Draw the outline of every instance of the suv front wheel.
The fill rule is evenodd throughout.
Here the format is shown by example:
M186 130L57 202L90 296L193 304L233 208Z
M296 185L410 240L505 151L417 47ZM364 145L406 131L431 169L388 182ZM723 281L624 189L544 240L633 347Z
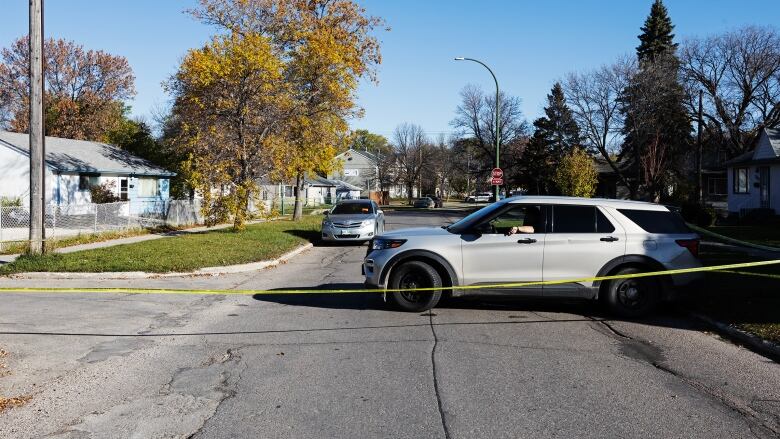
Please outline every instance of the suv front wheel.
M612 312L622 317L629 318L635 318L647 315L653 311L658 304L660 295L660 284L654 279L646 277L642 278L637 278L615 279L610 281L606 287L606 294L605 301ZM625 275L639 273L642 271L632 267L627 267L616 272L615 275Z
M389 289L394 289L437 288L442 286L442 281L440 276L436 270L430 265L421 261L411 261L403 263L393 270L389 284ZM390 298L400 308L406 311L419 312L429 310L435 307L441 298L442 292L441 288L430 291L412 291L408 292L404 291L389 293Z

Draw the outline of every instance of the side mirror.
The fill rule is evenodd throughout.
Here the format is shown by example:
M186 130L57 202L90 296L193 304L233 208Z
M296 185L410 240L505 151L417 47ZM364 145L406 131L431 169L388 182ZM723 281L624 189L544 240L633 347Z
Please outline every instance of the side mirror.
M385 213L381 210L377 210L377 214L382 214Z

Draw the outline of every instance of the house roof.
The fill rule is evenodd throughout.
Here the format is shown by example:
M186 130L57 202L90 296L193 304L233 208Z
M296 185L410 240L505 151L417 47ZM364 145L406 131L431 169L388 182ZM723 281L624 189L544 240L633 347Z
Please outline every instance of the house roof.
M764 130L768 137L771 146L774 151L776 157L780 157L780 129L765 128Z
M46 136L45 141L45 161L50 168L62 172L132 174L154 176L172 176L177 175L158 166L145 159L135 156L116 146L104 143ZM0 131L0 144L29 156L29 134Z
M759 139L765 135L769 143L769 147L762 150L763 154L756 155L759 151L761 143L757 143L759 146L752 150L744 153L724 163L729 166L753 164L776 163L780 162L780 129L764 128L762 134ZM770 155L764 155L768 151Z
M350 148L348 150L341 153L337 155L338 158L347 154L355 155L359 155L363 157L369 161L375 164L378 160L376 155L372 153L367 151Z
M595 168L598 174L614 174L615 172L604 157L595 156L593 159ZM624 169L626 164L625 161L619 161L618 159L614 159L613 161L619 169Z
M335 181L316 175L305 178L305 183L311 186L328 187L336 187L339 185Z
M341 190L360 191L362 190L362 188L346 182L339 180L331 180L336 183L337 183L337 190Z

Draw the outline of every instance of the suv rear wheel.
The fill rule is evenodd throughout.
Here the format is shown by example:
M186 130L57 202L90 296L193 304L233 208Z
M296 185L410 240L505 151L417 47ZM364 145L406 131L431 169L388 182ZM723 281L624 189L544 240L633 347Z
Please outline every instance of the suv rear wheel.
M389 289L437 288L442 286L442 281L440 276L436 270L430 265L421 261L409 261L401 264L393 272L389 284ZM442 292L441 288L431 291L415 291L405 292L405 291L389 293L390 298L400 308L406 311L418 312L433 309L441 298Z
M610 281L606 287L606 295L605 300L610 310L614 313L622 317L633 318L644 316L652 312L658 304L660 295L660 285L654 278L628 278L626 279L615 279ZM627 267L616 272L615 275L620 275L640 273L642 270L632 267Z

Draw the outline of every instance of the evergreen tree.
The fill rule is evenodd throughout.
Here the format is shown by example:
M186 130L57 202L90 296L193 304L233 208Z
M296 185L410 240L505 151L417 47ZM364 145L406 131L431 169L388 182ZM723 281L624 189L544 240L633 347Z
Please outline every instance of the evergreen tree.
M639 36L641 43L637 49L639 68L620 98L621 109L625 122L623 132L625 137L619 159L634 172L630 189L633 197L637 197L641 188L645 197L657 202L662 199L664 189L672 183L669 166L684 154L691 139L691 124L684 105L686 94L679 80L679 61L675 53L677 44L673 42L672 24L665 7L660 0L656 0Z
M663 4L661 0L655 0L651 8L651 11L644 24L641 28L642 33L638 37L640 40L640 44L637 48L637 56L640 63L645 62L655 62L659 55L675 53L678 44L673 42L674 36L672 32L674 27L668 14L667 8Z
M580 143L579 128L573 117L571 110L567 105L561 84L556 82L547 97L548 105L544 108L545 116L537 119L533 123L535 130L532 138L523 153L522 160L527 176L527 183L529 191L539 193L549 193L553 188L552 178L554 167Z

